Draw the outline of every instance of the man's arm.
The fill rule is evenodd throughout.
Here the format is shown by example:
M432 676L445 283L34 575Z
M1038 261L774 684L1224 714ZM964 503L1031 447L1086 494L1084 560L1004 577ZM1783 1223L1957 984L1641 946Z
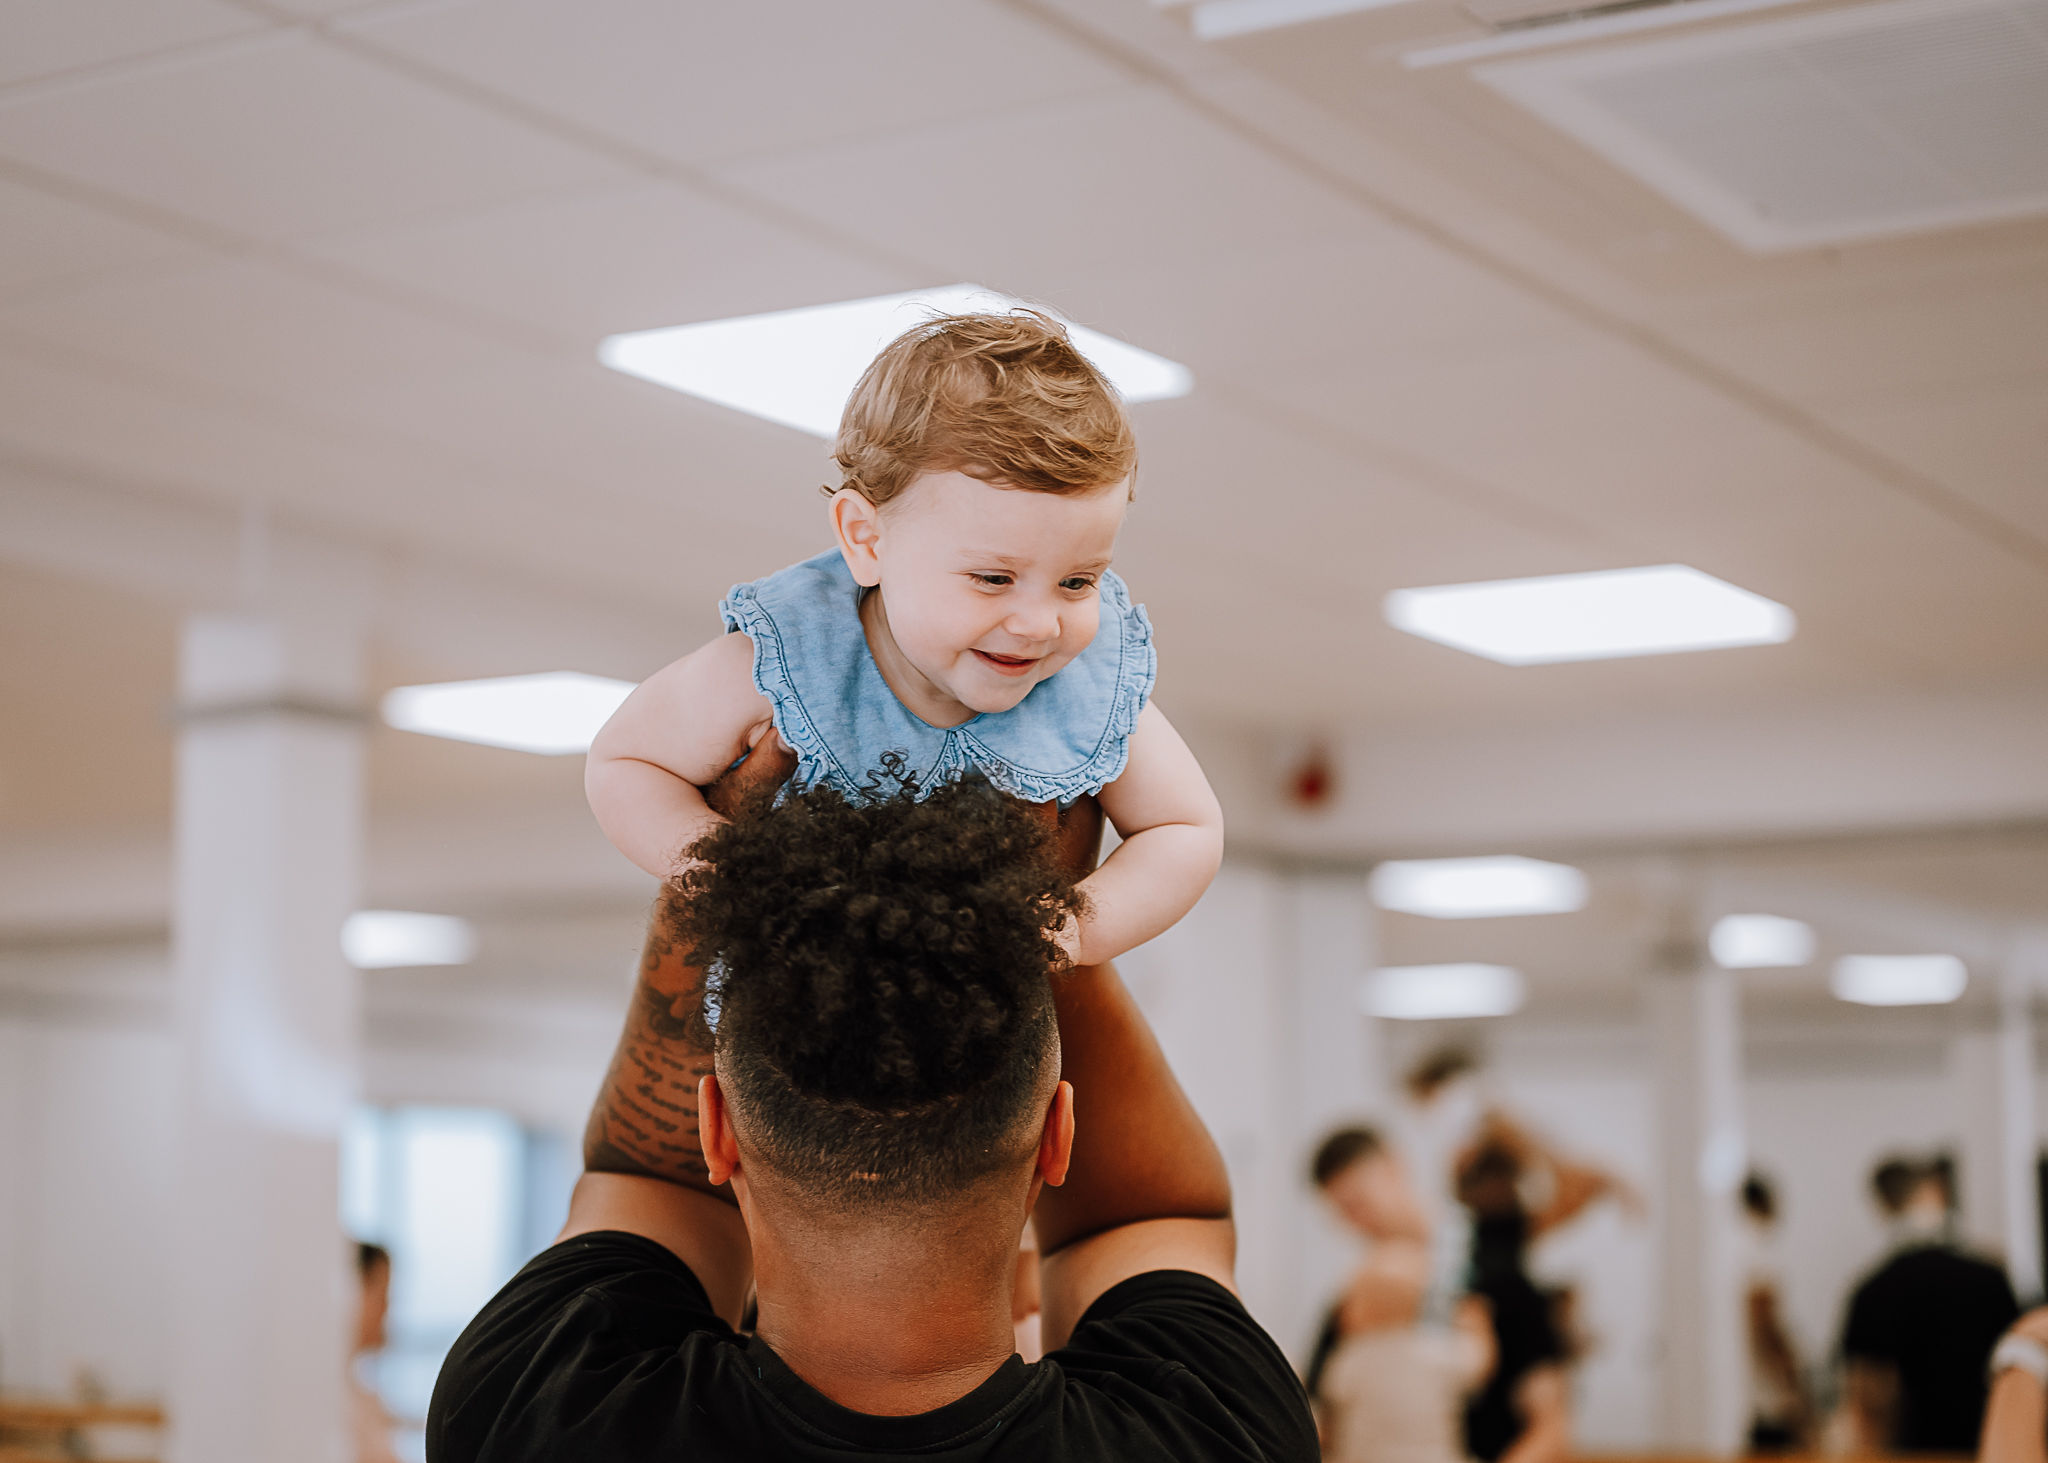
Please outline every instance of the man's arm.
M1033 1220L1043 1255L1044 1332L1047 1349L1061 1345L1094 1299L1122 1280L1155 1269L1186 1269L1234 1285L1234 1237L1228 1176L1220 1152L1174 1076L1142 1013L1111 965L1078 968L1054 977L1054 991L1063 1055L1063 1076L1074 1088L1075 1138L1066 1182L1040 1194ZM1063 855L1076 867L1092 867L1101 832L1101 809L1085 798L1060 819Z
M1996 1374L1992 1384L1978 1455L1980 1463L2048 1463L2048 1392L2042 1379L2022 1366L2007 1365ZM2007 1337L2021 1337L2039 1346L2048 1346L2048 1308L2039 1308L2022 1317L2008 1332Z
M575 1188L561 1239L600 1230L621 1230L651 1238L676 1254L704 1285L718 1314L736 1324L752 1281L751 1248L730 1187L710 1183L698 1136L698 1081L713 1070L712 1057L698 1037L703 971L690 963L657 915L649 930L626 1024L589 1119L584 1138L585 1172ZM795 758L776 736L768 735L742 764L709 791L710 806L721 814L755 791L781 783L794 770Z

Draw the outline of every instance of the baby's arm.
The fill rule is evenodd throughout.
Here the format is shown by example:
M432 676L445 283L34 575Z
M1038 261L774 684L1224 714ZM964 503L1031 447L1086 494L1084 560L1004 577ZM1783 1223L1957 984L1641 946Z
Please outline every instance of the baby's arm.
M1092 906L1079 931L1075 965L1101 964L1165 931L1192 908L1217 872L1223 852L1223 821L1220 807L1196 759L1156 705L1147 704L1130 739L1128 763L1122 775L1099 791L1100 806L1124 840L1099 869L1080 883Z
M752 641L734 631L671 664L638 685L594 739L586 764L585 791L599 825L614 844L641 868L661 878L673 874L679 854L721 820L708 806L700 789L713 782L750 747L771 719L771 706L752 683Z

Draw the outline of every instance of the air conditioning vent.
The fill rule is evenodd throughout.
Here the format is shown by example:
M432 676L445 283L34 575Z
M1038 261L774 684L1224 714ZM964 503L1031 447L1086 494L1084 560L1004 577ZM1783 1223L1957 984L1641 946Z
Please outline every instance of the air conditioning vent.
M1748 250L1774 252L2048 213L2048 0L1890 0L1879 3L1645 43L1475 68L1475 76L1588 146Z
M1464 0L1461 9L1474 20L1497 30L1505 30L1558 23L1624 11L1682 5L1691 0Z

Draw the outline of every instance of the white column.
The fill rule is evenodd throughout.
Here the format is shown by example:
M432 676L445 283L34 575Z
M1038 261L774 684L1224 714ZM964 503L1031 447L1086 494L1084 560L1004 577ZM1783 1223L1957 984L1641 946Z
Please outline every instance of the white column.
M1653 1050L1660 1162L1656 1200L1662 1238L1662 1370L1661 1444L1667 1451L1730 1457L1740 1449L1747 1427L1746 1349L1737 1240L1737 1192L1747 1165L1742 1116L1739 992L1733 975L1703 960L1652 977L1648 1010Z
M272 615L203 614L188 620L182 646L173 936L179 1047L180 1208L173 1272L177 1332L168 1405L173 1463L340 1463L345 1450L343 1378L354 1288L337 1214L338 1134L356 1085L359 985L339 954L338 930L355 902L363 831L360 645L348 629Z
M1282 1281L1289 1303L1279 1318L1281 1344L1304 1357L1322 1311L1357 1258L1356 1240L1331 1222L1309 1182L1305 1168L1317 1142L1337 1124L1384 1119L1388 1114L1387 1077L1378 1020L1363 1013L1358 998L1362 980L1376 960L1373 920L1363 872L1292 871L1284 874L1275 906L1275 938L1282 992L1277 1073L1286 1195L1291 1199Z
M1287 877L1282 905L1294 1010L1291 1075L1302 1142L1305 1152L1331 1125L1385 1113L1388 1096L1388 1078L1377 1019L1365 1014L1358 1000L1363 978L1376 960L1372 914L1363 874L1353 872L1301 872Z
M2030 1303L2042 1293L2042 1254L2037 1169L2039 1145L2036 1117L2035 1047L2032 1012L2032 974L2020 950L2009 951L2002 973L1998 1064L2001 1097L2000 1158L2003 1175L2002 1236L2010 1280L2019 1295Z
M2018 934L2007 946L1999 987L1999 1074L2005 1121L2003 1125L2003 1163L2009 1179L2005 1191L2005 1263L2021 1300L2031 1306L2042 1294L2042 1212L2040 1208L2040 1132L2034 1088L2034 989L2048 962L2048 945L2039 934Z
M2041 1286L2041 1249L2035 1164L2039 1141L2036 1118L2032 997L2034 965L2039 953L2017 939L2008 944L1997 972L1999 1001L1997 1023L1992 1029L1958 1034L1950 1042L1950 1064L1960 1119L1960 1217L1963 1236L1967 1242L2004 1257L2014 1286L2023 1298L2038 1296Z

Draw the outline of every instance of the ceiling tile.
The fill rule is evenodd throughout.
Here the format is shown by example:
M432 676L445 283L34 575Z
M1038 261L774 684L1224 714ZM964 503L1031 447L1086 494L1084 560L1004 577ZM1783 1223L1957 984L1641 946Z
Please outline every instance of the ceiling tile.
M1980 676L2048 669L2048 575L2002 540L1978 534L1622 346L1591 341L1416 359L1399 368L1295 384L1294 394L1307 408L1445 468L1570 511L1602 528L1611 563L1683 561L1789 604L1802 618L1801 638L1825 638L1839 653L1913 677ZM1531 562L1520 573L1559 572L1607 564Z
M476 108L300 33L256 39L177 64L167 63L0 103L0 154L241 234L277 239L392 223L560 187L608 181L621 175L618 166L543 132Z
M551 193L455 217L325 239L306 246L307 251L353 270L561 333L592 350L605 334L892 292L935 282L892 275L802 235L671 182L649 182L600 191Z
M347 22L358 34L659 155L686 161L781 150L848 135L943 126L965 118L1121 83L1121 75L1012 12L983 0L867 0L857 5L815 5L766 0L740 5L681 5L666 0L459 0Z
M183 265L205 257L205 251L196 245L119 216L53 194L0 180L0 302L89 282L122 270Z
M255 31L266 22L221 0L14 0L5 9L5 47L0 49L0 86L142 56L180 46Z
M1885 278L1802 307L1770 300L1725 319L1699 319L1674 331L1690 347L1778 394L1800 402L1846 404L1857 398L2048 374L2048 262L2037 260L1913 286Z
M1906 393L1887 398L1863 399L1828 411L1828 420L1885 454L1974 501L2043 542L2048 544L2048 375L1993 382L1944 393Z
M212 385L253 399L289 403L337 420L428 386L438 377L484 364L507 347L503 342L375 299L364 298L266 260L243 257L148 279L117 282L0 310L0 330L131 367Z
M1146 93L1093 98L915 134L853 141L721 167L719 174L798 213L821 219L889 248L904 249L991 287L1026 293L1187 262L1254 272L1266 258L1317 243L1364 246L1386 231L1368 212L1295 174L1273 166L1270 157L1201 120L1167 97Z
M678 654L716 632L716 601L729 586L816 550L821 532L801 527L797 500L815 504L808 477L791 476L788 509L756 512L751 523L734 523L743 501L713 453L677 454L669 482L621 484L596 461L574 474L492 458L486 450L459 450L354 423L227 397L206 387L186 387L49 359L48 351L0 338L0 453L158 491L236 505L258 503L403 553L416 549L525 576L538 596L559 585L609 604L645 604L657 620L671 620ZM723 522L699 511L703 496L716 492L735 509ZM549 404L527 400L521 409L544 416Z

